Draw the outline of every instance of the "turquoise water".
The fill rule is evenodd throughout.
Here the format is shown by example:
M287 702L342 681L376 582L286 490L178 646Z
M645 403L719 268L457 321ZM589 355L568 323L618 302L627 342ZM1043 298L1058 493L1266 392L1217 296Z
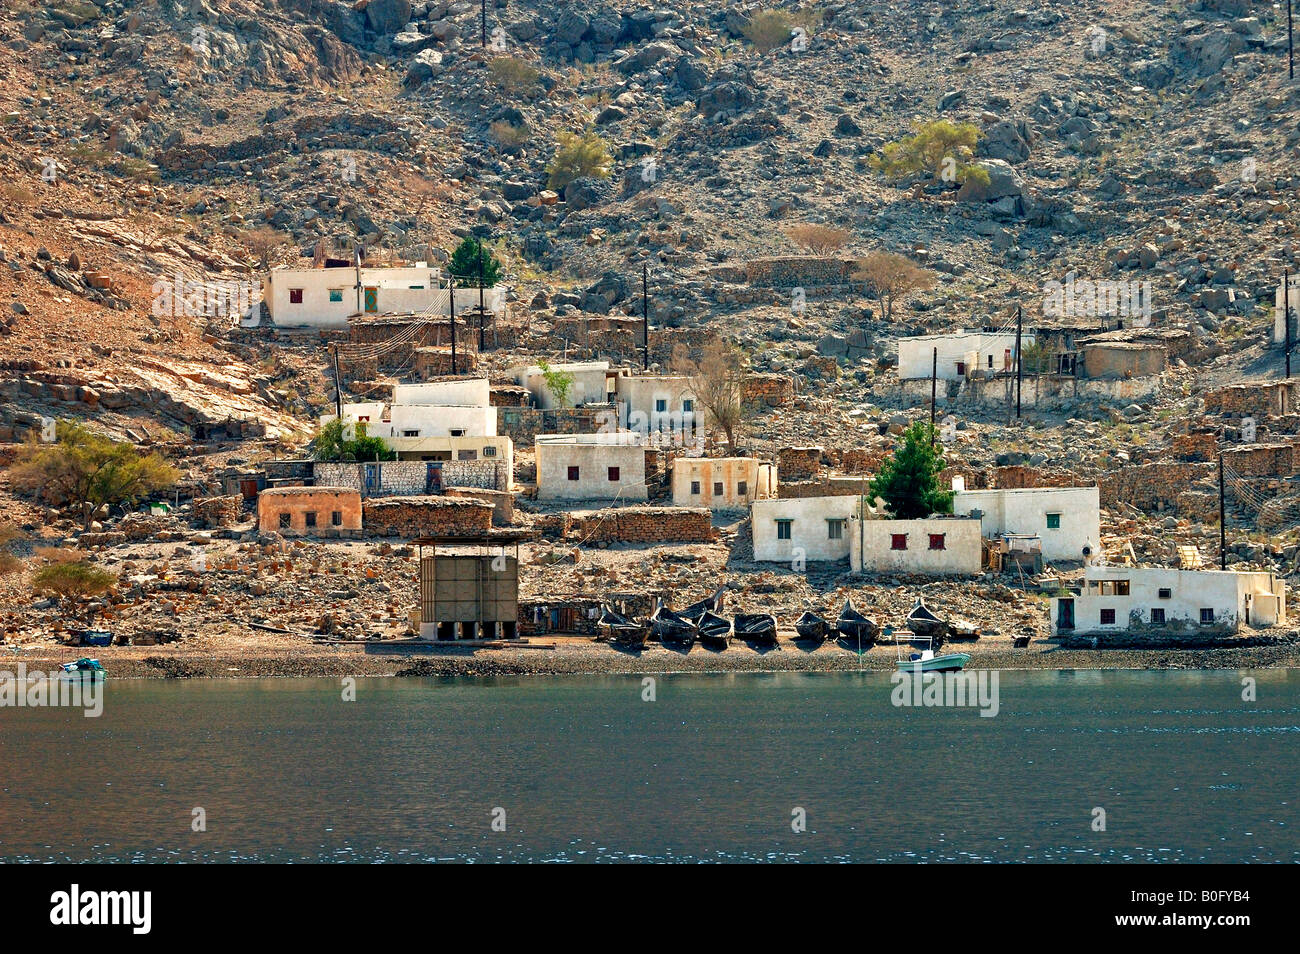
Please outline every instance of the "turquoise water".
M1300 738L1300 672L1257 671L1257 702L1242 702L1242 672L1001 672L997 717L982 718L976 709L895 708L887 674L750 674L658 677L654 701L644 701L641 677L547 677L470 680L358 679L355 702L345 702L339 679L195 681L110 680L100 719L65 709L0 709L0 859L129 861L719 860L842 861L1300 861L1296 751ZM1094 831L1095 808L1105 809L1106 831ZM796 809L803 809L807 830L792 830ZM199 808L207 830L193 831Z

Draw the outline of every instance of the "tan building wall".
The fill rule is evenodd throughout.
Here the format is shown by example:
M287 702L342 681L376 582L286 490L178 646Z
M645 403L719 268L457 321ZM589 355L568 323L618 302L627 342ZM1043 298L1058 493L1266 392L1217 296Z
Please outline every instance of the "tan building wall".
M934 575L975 575L981 573L982 536L979 519L939 518L908 520L863 520L855 518L848 523L850 569L854 572L908 573ZM895 537L901 537L903 548L895 549Z
M263 490L258 498L258 525L261 532L279 532L283 534L327 537L359 534L362 528L362 506L359 492L353 489L338 487L287 487Z
M679 457L673 463L672 492L674 505L681 507L703 507L711 509L745 508L754 500L775 497L777 493L776 466L753 458L695 458Z

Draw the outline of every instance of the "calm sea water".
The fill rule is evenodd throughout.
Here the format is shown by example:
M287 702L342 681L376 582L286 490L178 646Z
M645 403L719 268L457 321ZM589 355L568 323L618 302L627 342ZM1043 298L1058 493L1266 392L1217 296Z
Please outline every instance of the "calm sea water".
M639 676L466 680L359 679L354 702L343 702L340 680L110 681L100 719L61 709L0 709L0 859L130 861L718 860L843 861L1299 861L1300 672L1260 671L1257 703L1242 702L1242 672L1003 672L998 716L982 719L976 710L894 708L888 676L876 674L666 676L657 680L656 701L645 702ZM1094 808L1105 809L1106 831L1094 831ZM806 831L791 829L796 808L806 813ZM206 831L192 831L196 808L204 811Z

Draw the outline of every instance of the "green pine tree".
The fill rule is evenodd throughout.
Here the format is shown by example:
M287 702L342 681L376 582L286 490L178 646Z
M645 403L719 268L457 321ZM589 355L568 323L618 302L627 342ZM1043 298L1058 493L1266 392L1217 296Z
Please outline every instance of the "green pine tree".
M457 247L451 257L448 269L459 287L478 287L481 267L484 287L494 287L500 280L501 264L490 249L478 239L467 236ZM482 258L480 263L480 251Z
M945 465L944 459L934 446L933 429L928 422L918 421L912 424L903 435L903 441L883 463L870 485L872 498L879 497L885 501L893 517L897 519L914 519L926 517L933 513L952 513L953 492L941 488L939 477Z

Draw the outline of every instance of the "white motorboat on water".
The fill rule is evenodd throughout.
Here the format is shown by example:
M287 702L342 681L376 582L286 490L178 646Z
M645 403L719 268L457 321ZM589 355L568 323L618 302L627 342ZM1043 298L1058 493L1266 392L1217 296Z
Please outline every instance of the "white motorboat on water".
M895 643L898 650L897 668L904 671L925 672L960 672L972 657L966 653L945 653L936 655L933 649L933 638L914 636L905 642L924 642L926 647L917 652L912 652L907 659L902 658L902 645L895 634Z

